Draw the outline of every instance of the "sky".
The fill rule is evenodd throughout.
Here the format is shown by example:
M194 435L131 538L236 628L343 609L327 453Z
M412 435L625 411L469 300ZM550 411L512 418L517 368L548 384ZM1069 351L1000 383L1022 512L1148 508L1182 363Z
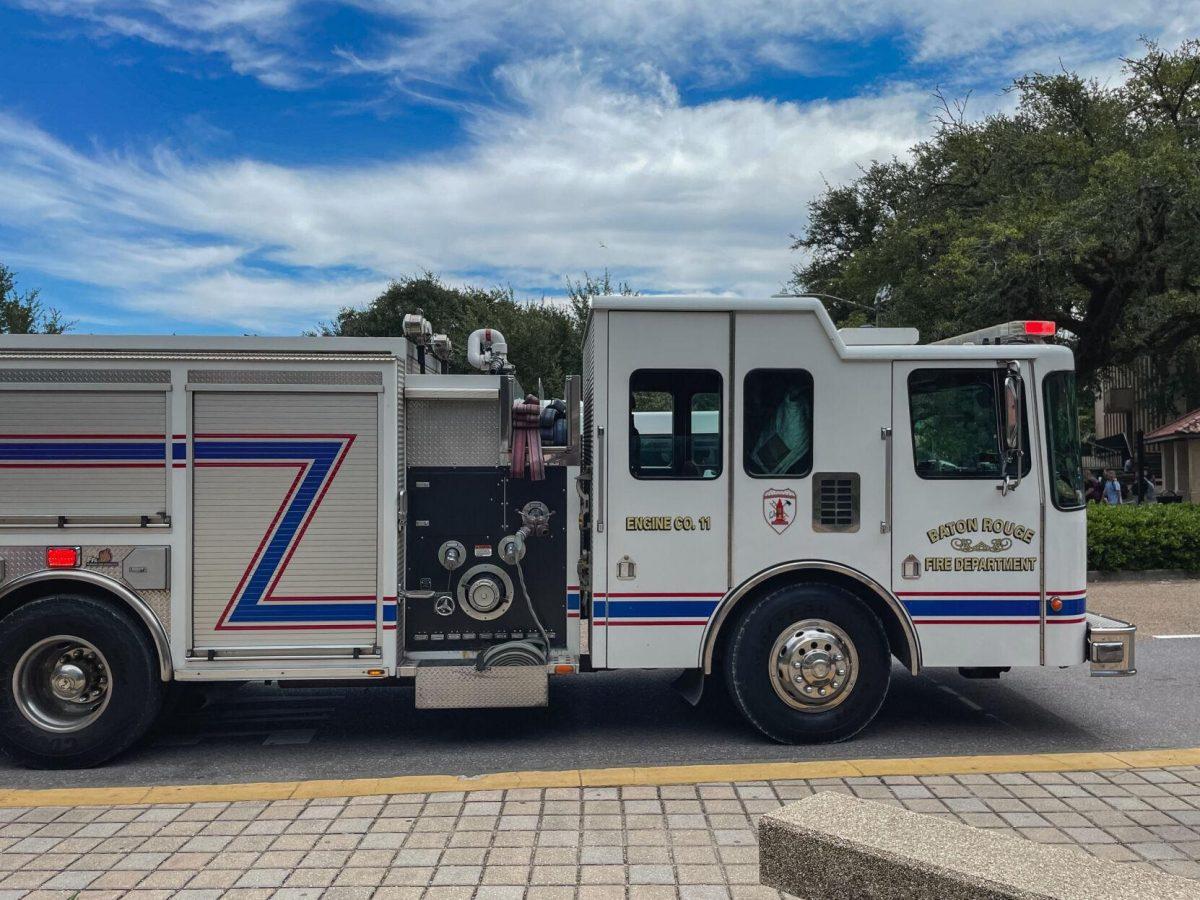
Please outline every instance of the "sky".
M1112 83L1121 78L1120 56L1137 55L1142 36L1169 45L1200 34L1200 0L844 0L440 0L0 0L0 260L83 332L295 334L374 298L392 279L432 271L448 283L510 287L520 299L562 296L567 278L606 271L644 293L710 293L752 297L779 292L802 259L789 246L805 225L807 204L828 184L846 182L866 163L899 156L931 133L936 91L968 99L968 115L978 117L1012 105L1004 86L1021 73L1069 68Z

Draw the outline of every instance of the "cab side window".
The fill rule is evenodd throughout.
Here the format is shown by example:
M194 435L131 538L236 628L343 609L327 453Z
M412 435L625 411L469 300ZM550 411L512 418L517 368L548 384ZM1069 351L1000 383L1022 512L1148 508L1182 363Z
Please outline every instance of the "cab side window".
M638 479L713 479L720 476L723 465L722 412L722 379L718 372L711 370L637 370L630 377L629 465L631 474Z
M908 380L914 462L918 476L928 479L945 479L1000 478L1002 465L1000 448L1002 379L1004 370L997 367L989 369L923 369L912 372ZM1023 426L1022 475L1029 472L1028 428Z
M801 369L754 369L744 377L743 458L744 471L752 477L774 478L785 477L803 477L811 473L813 456L813 380L810 373Z

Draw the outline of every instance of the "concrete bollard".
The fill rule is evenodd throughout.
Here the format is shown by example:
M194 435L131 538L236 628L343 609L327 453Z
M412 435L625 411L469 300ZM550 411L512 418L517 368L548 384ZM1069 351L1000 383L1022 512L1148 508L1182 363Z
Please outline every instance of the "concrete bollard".
M1137 897L1171 900L1200 899L1200 882L1035 843L1009 834L969 827L955 822L833 792L823 792L762 816L759 823L760 876L762 884L807 900L844 900L849 897L882 900L1124 900Z

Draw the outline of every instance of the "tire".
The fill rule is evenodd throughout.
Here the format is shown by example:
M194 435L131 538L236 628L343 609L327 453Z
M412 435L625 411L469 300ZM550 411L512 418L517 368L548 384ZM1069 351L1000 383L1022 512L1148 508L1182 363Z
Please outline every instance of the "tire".
M766 736L781 743L824 743L848 740L872 721L883 703L890 682L891 660L886 634L878 617L855 595L837 586L810 583L782 587L755 601L737 623L725 657L725 674L730 696L745 718Z
M160 678L156 652L139 624L123 611L92 597L59 593L24 604L0 620L0 749L26 767L50 769L93 767L105 762L136 743L155 723L166 689Z

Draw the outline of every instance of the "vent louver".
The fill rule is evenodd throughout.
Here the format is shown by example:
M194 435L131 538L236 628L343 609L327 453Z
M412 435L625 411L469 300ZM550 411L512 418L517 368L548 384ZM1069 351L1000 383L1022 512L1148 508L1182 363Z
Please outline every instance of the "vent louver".
M813 478L813 530L831 532L856 532L859 527L860 476L856 473L814 473Z

